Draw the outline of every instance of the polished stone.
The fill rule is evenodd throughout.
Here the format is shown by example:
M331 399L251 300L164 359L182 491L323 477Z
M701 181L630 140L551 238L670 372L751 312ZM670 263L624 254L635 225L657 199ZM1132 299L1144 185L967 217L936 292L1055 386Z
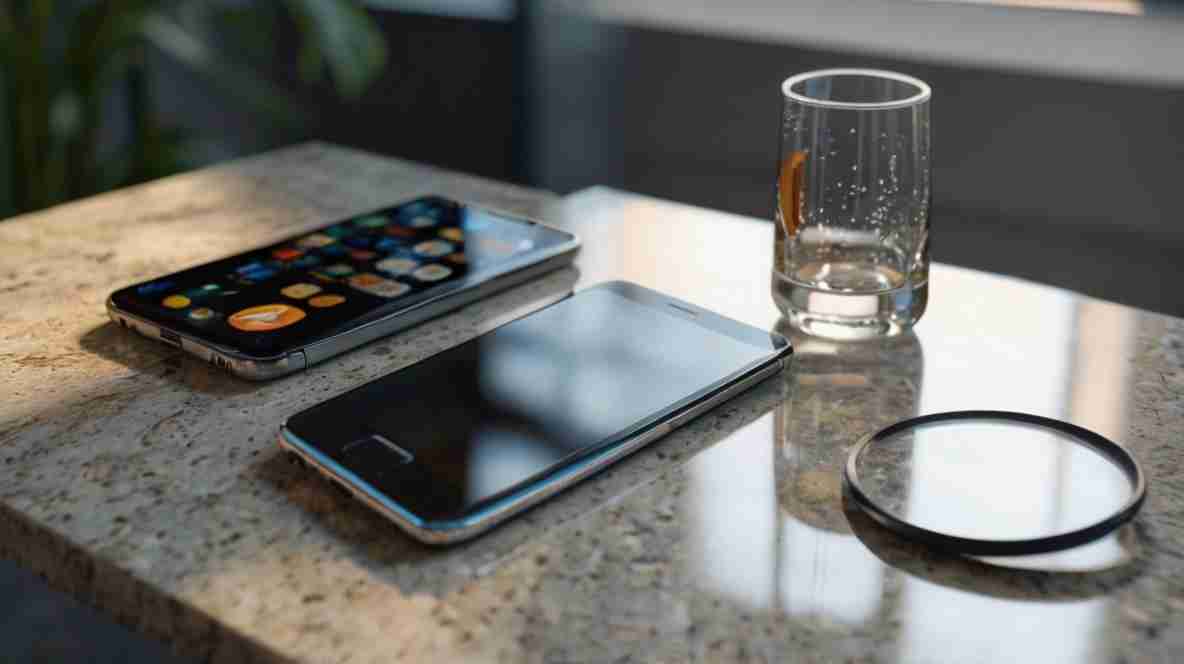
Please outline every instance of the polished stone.
M1012 279L938 265L932 271L930 307L914 334L878 343L845 345L797 337L794 367L591 480L472 542L443 550L423 547L311 474L287 464L273 442L282 418L324 398L432 354L583 286L615 277L637 281L770 330L780 324L768 290L772 228L759 221L596 188L559 200L549 195L314 143L121 191L0 224L0 367L6 387L0 419L0 551L71 593L183 651L215 660L438 661L957 661L1168 662L1184 658L1184 483L1180 475L1184 407L1184 322ZM233 252L396 199L429 191L465 198L572 228L586 243L577 265L288 378L264 384L247 383L106 323L102 300L116 287ZM839 473L847 448L868 430L914 414L965 408L1020 410L1066 419L1118 440L1136 452L1151 480L1147 504L1133 525L1094 545L1064 554L1018 560L953 558L898 541L844 502ZM1058 494L1051 489L1029 507L1033 518L1054 518ZM1064 473L1053 458L1016 471Z

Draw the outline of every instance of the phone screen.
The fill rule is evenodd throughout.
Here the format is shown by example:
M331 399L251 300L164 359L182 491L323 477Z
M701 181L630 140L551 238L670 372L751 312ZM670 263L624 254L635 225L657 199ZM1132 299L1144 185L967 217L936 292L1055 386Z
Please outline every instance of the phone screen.
M571 240L571 235L522 220L508 218L438 197L427 197L362 215L255 250L210 263L118 291L112 297L117 307L175 330L258 357L276 356L412 305L504 267L509 262Z
M596 287L298 414L288 421L289 430L422 519L451 519L480 509L482 505L561 467L575 458L625 437L692 397L772 356L781 348L767 333L726 321L750 334L733 336L701 324L683 311L670 309L665 298L658 304L640 302L617 288Z

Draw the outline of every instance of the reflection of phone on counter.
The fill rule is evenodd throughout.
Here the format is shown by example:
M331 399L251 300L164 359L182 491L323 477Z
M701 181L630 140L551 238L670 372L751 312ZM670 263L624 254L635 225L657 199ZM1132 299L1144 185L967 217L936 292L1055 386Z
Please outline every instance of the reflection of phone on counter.
M342 221L271 245L116 291L108 300L108 312L115 322L178 347L246 378L265 379L290 373L570 263L579 245L572 234L440 197L425 197Z
M465 343L390 374L292 416L281 429L280 444L422 541L439 544L467 539L601 469L781 370L792 349L785 339L630 283L612 282L594 287Z

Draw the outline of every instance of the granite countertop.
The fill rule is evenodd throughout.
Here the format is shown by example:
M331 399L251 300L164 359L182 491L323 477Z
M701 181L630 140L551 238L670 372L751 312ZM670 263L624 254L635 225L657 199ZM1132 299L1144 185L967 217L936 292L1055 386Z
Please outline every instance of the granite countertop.
M6 387L0 417L0 551L52 583L184 653L215 661L687 661L1177 661L1184 657L1184 485L1179 472L1184 449L1184 322L1029 283L940 265L934 267L930 309L913 335L880 344L845 346L798 338L794 367L601 474L471 543L444 549L423 547L313 475L288 463L273 441L280 421L310 404L453 345L584 286L615 277L638 281L768 329L780 324L767 289L772 228L758 221L601 189L559 199L548 194L321 144L307 144L54 208L0 224L0 367ZM586 243L575 268L568 268L288 378L260 384L238 380L179 352L117 329L105 318L104 298L113 289L427 191L468 199L573 228ZM966 407L1022 410L1068 419L1124 442L1137 454L1150 478L1150 496L1136 522L1089 550L1024 564L945 557L898 541L843 503L837 473L845 451L860 434L903 416Z

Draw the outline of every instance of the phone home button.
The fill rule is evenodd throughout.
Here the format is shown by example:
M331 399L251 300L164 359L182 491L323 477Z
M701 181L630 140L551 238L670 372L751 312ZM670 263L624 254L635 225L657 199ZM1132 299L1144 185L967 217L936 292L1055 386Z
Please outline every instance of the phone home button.
M371 434L346 444L343 448L343 452L349 455L359 455L372 458L376 453L387 461L392 461L399 465L405 465L411 463L414 458L413 454L381 434Z

